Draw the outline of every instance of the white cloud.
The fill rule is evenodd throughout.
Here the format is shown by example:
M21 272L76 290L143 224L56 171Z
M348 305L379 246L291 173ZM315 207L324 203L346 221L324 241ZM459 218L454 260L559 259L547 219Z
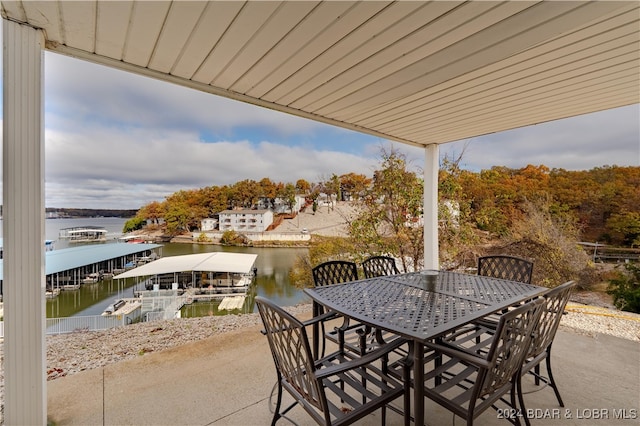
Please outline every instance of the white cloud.
M476 138L466 141L443 146L443 151L452 151L460 153L465 143L468 143L463 158L464 167L474 170L487 169L497 165L518 168L524 167L530 164L570 170L586 170L605 165L640 166L640 105L635 105L584 115Z
M46 202L48 206L72 207L136 208L153 200L160 201L176 190L231 184L244 179L258 180L267 177L275 181L294 182L301 178L313 182L330 173L342 174L353 171L370 175L375 160L346 153L278 144L266 141L255 144L245 141L201 142L195 133L176 131L155 131L147 129L125 129L102 127L85 128L80 125L73 133L48 130L45 135L46 177Z

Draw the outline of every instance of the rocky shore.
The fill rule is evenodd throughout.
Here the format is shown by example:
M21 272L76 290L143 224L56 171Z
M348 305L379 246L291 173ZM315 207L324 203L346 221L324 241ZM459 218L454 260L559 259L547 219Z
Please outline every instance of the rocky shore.
M213 335L260 324L259 313L248 314L186 318L144 323L97 332L86 331L71 334L47 336L47 374L49 380L86 370L100 367L194 341L205 339ZM561 322L561 328L596 337L600 333L640 342L640 315L599 307L570 303ZM302 304L286 309L297 317L311 314L311 304Z

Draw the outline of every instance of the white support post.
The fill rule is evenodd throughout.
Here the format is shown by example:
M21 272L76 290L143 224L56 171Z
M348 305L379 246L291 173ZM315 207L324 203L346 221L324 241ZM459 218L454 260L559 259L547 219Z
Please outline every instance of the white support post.
M46 351L45 328L44 193L43 68L43 55L44 39L42 31L3 19L3 231L4 243L3 266L4 338L4 421L6 425L46 425Z
M424 223L424 269L439 269L439 253L438 230L438 185L439 163L439 144L429 144L425 148L424 187L424 213L423 217Z

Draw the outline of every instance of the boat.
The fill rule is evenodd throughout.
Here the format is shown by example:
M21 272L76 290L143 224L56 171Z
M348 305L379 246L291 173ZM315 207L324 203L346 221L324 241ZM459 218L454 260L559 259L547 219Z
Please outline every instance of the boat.
M51 289L47 289L45 293L45 297L49 299L51 299L57 297L60 293L61 290L58 288L55 288Z
M119 300L115 302L115 303L108 306L107 307L102 314L102 316L105 316L112 315L118 310L127 304L125 300Z
M202 287L246 287L252 283L254 275L253 273L242 274L218 272L213 273L203 273L201 276Z
M141 236L135 235L126 235L128 236L123 236L118 239L121 242L123 242L131 244L139 244L146 243L145 239Z
M99 273L92 273L88 275L82 280L83 285L84 284L91 284L96 283L102 279L102 275Z
M94 226L85 226L83 227L73 227L60 229L59 234L59 238L67 240L74 243L83 242L95 242L106 241L107 231L104 227Z

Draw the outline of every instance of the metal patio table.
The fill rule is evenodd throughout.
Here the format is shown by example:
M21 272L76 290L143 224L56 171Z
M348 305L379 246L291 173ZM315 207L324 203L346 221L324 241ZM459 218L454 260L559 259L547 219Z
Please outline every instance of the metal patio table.
M359 322L391 332L412 341L413 346L414 412L415 424L424 425L424 404L423 385L417 385L424 382L424 343L442 334L497 311L542 294L546 288L518 282L462 273L443 271L425 271L379 277L320 287L304 289L314 302L314 315L320 305ZM314 329L314 349L317 355L318 330Z

